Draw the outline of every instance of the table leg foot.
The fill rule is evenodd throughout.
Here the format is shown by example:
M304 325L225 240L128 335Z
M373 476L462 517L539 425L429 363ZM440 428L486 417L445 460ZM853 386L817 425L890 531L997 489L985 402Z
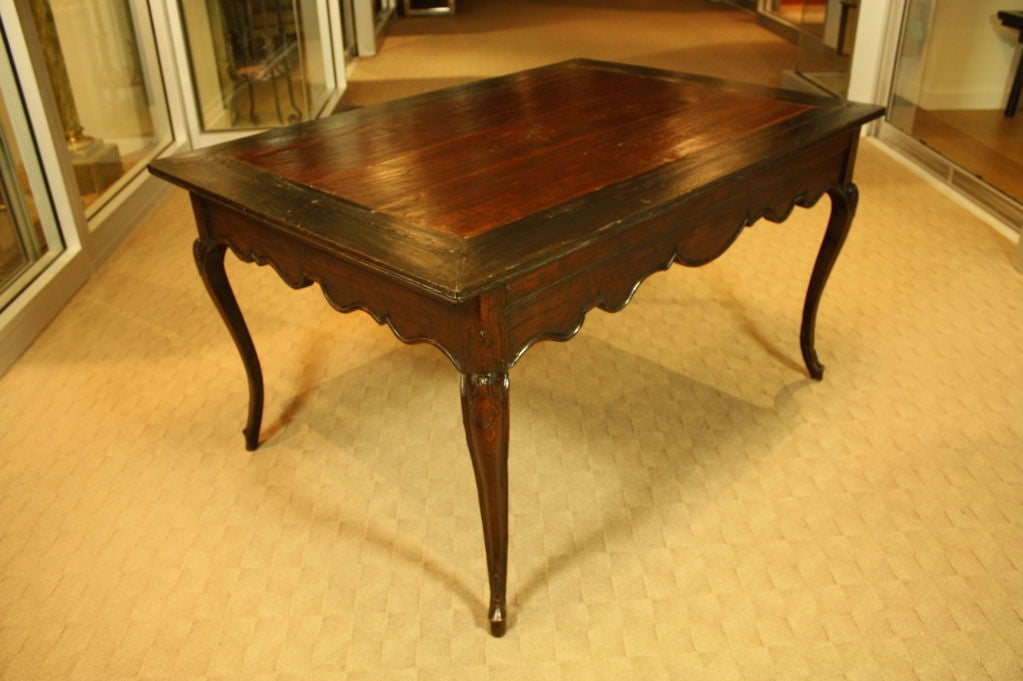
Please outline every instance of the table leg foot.
M810 376L816 380L823 379L824 368L817 356L815 348L815 326L818 309L823 290L850 228L858 201L858 190L855 184L850 183L844 186L834 187L828 191L832 204L832 209L825 235L812 273L804 305L800 338L801 351Z
M505 635L507 620L506 587L508 530L508 475L507 470L509 425L508 376L505 371L483 374L461 374L461 397L464 426L475 475L481 513L491 595L488 616L491 634L496 637Z
M261 369L254 345L226 275L224 261L226 249L224 245L197 239L194 243L193 252L200 275L218 311L226 324L240 354L246 371L249 388L249 405L247 423L243 431L246 449L252 451L258 448L264 396Z
M490 629L492 636L499 638L504 636L506 632L506 619L503 610L499 607L492 604L489 616L490 625Z

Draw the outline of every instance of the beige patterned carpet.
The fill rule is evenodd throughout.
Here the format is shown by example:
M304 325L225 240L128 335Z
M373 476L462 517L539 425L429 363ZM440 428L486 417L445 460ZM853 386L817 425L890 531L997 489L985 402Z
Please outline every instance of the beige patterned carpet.
M364 314L337 315L315 288L292 292L272 271L229 260L229 271L261 355L269 390L262 446L255 454L243 450L245 383L239 359L194 270L190 249L194 228L185 196L176 190L160 203L0 383L0 679L11 681L594 679L1021 680L1023 669L1023 278L1010 267L1011 243L866 142L857 169L862 198L856 223L821 304L817 343L828 372L821 384L805 378L797 342L801 298L828 211L827 200L781 224L757 223L718 262L654 275L621 314L592 313L571 343L540 343L512 370L510 628L506 639L490 639L485 627L486 572L473 478L461 429L456 371L429 346L404 346ZM582 11L580 2L521 3L548 12ZM396 27L380 58L416 39Z

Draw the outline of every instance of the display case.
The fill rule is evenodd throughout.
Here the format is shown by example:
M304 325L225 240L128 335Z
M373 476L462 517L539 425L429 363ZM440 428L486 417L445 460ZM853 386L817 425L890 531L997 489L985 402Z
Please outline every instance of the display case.
M325 59L323 36L326 26L320 3L293 0L182 0L181 7L188 49L189 68L203 131L211 131L266 127L306 120L319 114L333 86L333 65Z
M93 215L151 160L170 144L172 137L164 85L152 37L145 5L131 0L113 0L97 3L74 0L31 0L30 6L51 90L57 102L67 148L73 166L79 194L88 215Z
M4 93L0 106L0 311L6 306L29 281L60 253L63 248L53 211L45 177L37 156L34 136L20 97L20 85L9 63L4 59L0 63L0 84Z

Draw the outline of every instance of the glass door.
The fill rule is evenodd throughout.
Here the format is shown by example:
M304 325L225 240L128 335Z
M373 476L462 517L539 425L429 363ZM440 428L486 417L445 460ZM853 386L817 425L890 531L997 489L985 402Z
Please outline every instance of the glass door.
M859 0L804 0L799 22L800 33L798 42L796 71L804 78L833 94L843 97L847 94L854 42L859 10Z
M923 144L930 154L926 164L1017 227L1023 219L1023 112L1010 110L1010 92L1020 58L1020 36L1023 31L1023 0L988 0L966 3L952 3L933 0L907 0L904 8L885 128L893 128L906 138ZM1004 24L999 17L1015 12L1020 15L1019 28Z
M29 4L43 53L46 72L59 109L67 150L71 158L80 197L88 217L92 216L134 178L142 173L147 163L172 143L172 133L147 5L143 0L107 0L103 2L82 2L78 0L30 0Z
M333 92L336 83L327 4L322 0L181 0L181 8L187 46L187 57L198 111L199 133L270 127L311 119L318 115Z
M0 88L4 92L0 112L0 311L4 308L19 292L61 252L63 248L46 183L36 152L35 143L21 99L19 84L9 63L4 59L0 59Z
M760 0L759 11L762 21L766 20L766 25L797 44L796 71L802 82L808 82L817 88L836 96L843 97L847 95L852 62L852 55L859 15L860 0Z
M765 5L763 11L786 23L797 25L802 21L803 13L804 0L764 0Z
M321 0L295 0L293 5L298 29L300 71L304 74L306 118L310 119L319 115L334 88L333 49L330 37L327 4Z
M342 10L341 17L342 42L345 61L350 61L357 55L357 47L355 29L356 16L354 6L354 0L340 0Z

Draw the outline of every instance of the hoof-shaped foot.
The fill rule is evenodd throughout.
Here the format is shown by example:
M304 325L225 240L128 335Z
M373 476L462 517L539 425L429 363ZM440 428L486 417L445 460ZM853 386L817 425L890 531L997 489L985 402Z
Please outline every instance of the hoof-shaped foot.
M504 636L507 629L504 609L499 605L496 604L491 607L491 611L489 615L490 627L490 632L493 637L499 638Z
M810 345L809 341L804 341L802 349L804 362L810 377L815 380L820 381L823 379L824 367L820 362L817 356L815 349Z

